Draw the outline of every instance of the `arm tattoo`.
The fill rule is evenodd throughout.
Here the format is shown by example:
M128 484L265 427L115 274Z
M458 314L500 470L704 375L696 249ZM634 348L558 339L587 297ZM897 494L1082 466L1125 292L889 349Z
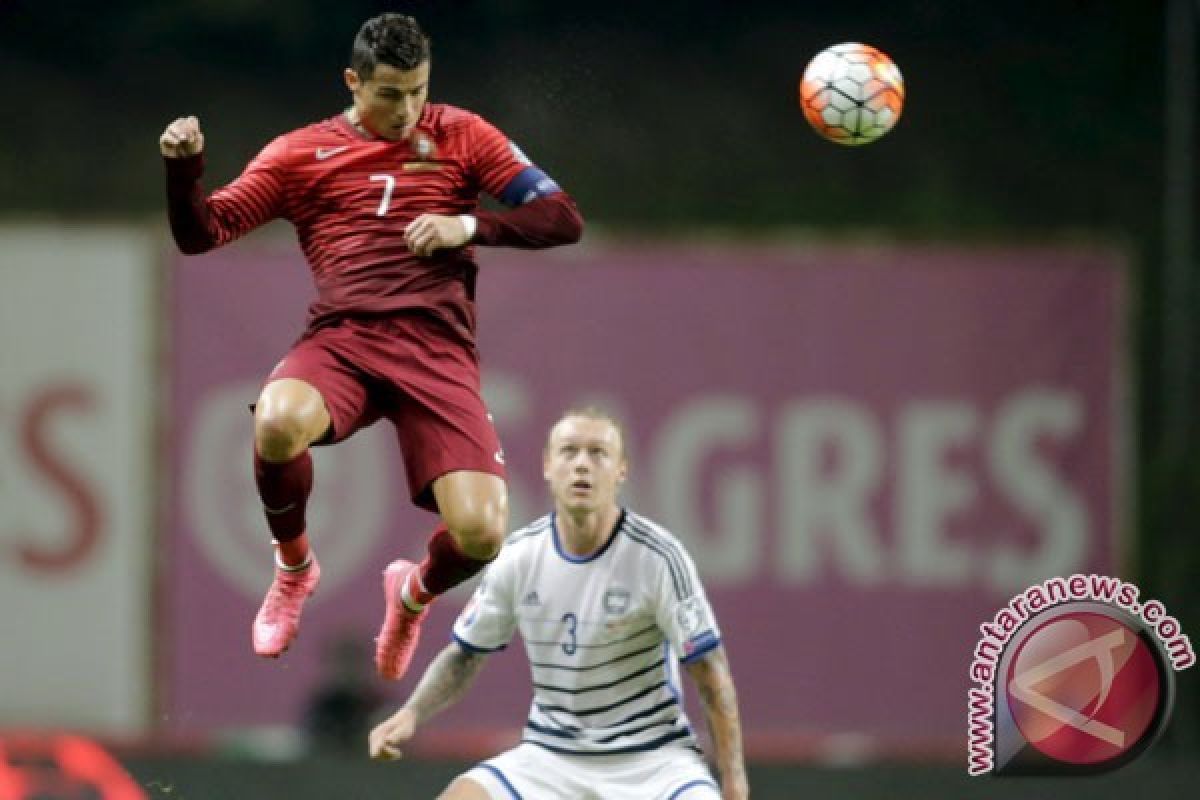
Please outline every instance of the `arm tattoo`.
M419 724L457 702L469 689L486 659L486 654L471 653L453 642L445 648L428 667L405 705L416 713Z
M714 758L723 786L735 785L744 786L746 781L741 730L736 694L724 649L718 648L687 667L700 695L715 752Z

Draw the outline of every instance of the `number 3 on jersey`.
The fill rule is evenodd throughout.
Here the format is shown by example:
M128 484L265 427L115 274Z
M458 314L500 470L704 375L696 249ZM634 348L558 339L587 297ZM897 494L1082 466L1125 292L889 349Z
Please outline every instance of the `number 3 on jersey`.
M563 615L562 620L566 624L569 641L562 643L563 652L568 655L573 655L577 649L577 640L576 636L577 624L577 616L573 613L567 613Z
M375 174L368 177L371 182L375 182L379 181L384 183L383 194L376 215L381 217L386 215L389 208L392 194L395 187L396 180L394 176L389 174Z

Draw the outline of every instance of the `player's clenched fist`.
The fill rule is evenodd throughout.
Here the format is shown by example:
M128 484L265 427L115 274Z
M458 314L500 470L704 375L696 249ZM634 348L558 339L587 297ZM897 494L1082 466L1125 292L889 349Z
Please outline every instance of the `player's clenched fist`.
M369 754L371 758L379 760L394 760L402 757L401 746L411 739L415 732L416 716L412 710L402 708L371 731L369 735Z
M201 153L204 146L204 136L200 128L198 119L194 116L177 118L167 126L160 137L160 152L164 157L173 158L181 158Z
M405 230L405 238L410 250L417 256L426 257L432 255L435 250L439 249L460 247L468 243L470 236L465 224L458 216L431 214L422 214L412 221Z

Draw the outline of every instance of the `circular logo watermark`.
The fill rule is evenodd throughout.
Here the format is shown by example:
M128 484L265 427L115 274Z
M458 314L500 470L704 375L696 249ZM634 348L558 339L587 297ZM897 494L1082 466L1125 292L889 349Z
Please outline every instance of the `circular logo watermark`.
M1174 700L1174 674L1195 664L1195 653L1178 620L1168 615L1161 601L1143 599L1138 586L1111 576L1076 574L1044 580L1016 595L988 621L982 623L969 674L976 686L968 690L968 773L972 775L1093 774L1119 768L1145 752L1166 727Z
M1098 607L1081 611L1071 606L1043 621L1035 620L1029 634L1016 642L1003 687L1014 724L1026 743L1044 756L1063 764L1096 766L1131 759L1147 747L1166 719L1168 690L1166 669L1159 651L1141 626L1113 608Z

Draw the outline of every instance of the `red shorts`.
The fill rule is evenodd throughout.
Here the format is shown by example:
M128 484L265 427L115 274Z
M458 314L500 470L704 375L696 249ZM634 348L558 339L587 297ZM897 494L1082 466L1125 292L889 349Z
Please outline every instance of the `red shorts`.
M411 497L417 506L437 512L431 485L436 478L451 471L468 470L489 473L505 478L502 450L490 416L481 398L478 357L473 347L457 339L439 320L417 314L374 318L348 318L304 335L270 374L266 382L287 378L302 380L319 390L332 421L332 431L317 444L330 444L341 441L382 418L389 419L395 427L404 462Z

